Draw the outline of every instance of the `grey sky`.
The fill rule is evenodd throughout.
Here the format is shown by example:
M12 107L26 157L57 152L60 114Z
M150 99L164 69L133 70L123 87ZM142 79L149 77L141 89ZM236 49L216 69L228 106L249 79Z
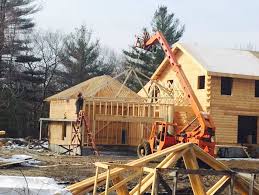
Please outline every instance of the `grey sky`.
M193 1L189 0L40 0L43 10L36 14L35 18L38 28L50 30L58 30L66 32L71 32L75 28L83 24L90 28L94 31L94 35L100 40L102 44L118 51L125 48L129 45L133 44L134 40L134 35L138 33L145 26L149 26L154 12L159 5L167 5L169 10L175 13L180 20L182 24L185 24L186 28L182 41L208 45L215 47L228 47L233 48L246 47L249 43L259 49L259 0L253 0L248 1L240 0L216 0L212 1L204 0L197 0Z

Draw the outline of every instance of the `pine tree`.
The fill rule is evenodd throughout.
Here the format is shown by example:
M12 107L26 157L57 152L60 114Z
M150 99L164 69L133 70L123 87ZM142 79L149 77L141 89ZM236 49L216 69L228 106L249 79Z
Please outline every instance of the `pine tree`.
M24 129L28 128L26 123L27 111L27 103L23 96L25 91L23 86L25 77L27 78L23 72L22 64L21 61L32 62L36 59L32 56L26 56L26 52L30 50L29 45L29 40L26 35L31 32L35 24L31 16L38 11L36 3L32 0L0 0L0 76L1 80L0 87L0 96L1 100L0 107L0 114L1 116L0 121L1 127L8 130L9 135L13 135L15 134L21 136Z
M64 83L69 87L96 76L106 74L111 72L111 67L107 67L103 65L102 58L100 55L100 45L98 40L92 40L92 32L83 25L78 29L76 29L74 33L72 33L65 38L64 43L64 47L63 51L60 56L61 62L64 66L65 71L63 73L63 78L65 78Z
M180 39L184 33L185 27L184 25L180 25L180 21L176 18L174 13L169 13L166 6L160 6L155 12L151 24L151 35L159 31L163 33L170 45L172 45ZM123 50L125 57L125 63L126 67L132 67L136 68L141 72L150 77L152 75L164 58L164 52L160 47L156 47L156 52L146 52L132 46L129 50ZM140 90L140 85L134 80L128 85L136 91ZM148 30L147 28L143 28L143 32ZM145 79L141 80L145 83Z

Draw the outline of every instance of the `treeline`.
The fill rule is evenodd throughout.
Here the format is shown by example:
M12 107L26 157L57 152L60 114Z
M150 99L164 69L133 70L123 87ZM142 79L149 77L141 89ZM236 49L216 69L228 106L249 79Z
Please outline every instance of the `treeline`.
M43 102L45 98L56 93L90 78L103 74L114 75L120 72L128 66L133 66L150 76L159 64L164 56L160 48L154 53L143 53L133 47L123 51L123 55L119 55L109 48L103 48L99 40L93 38L93 32L83 25L70 33L58 32L48 32L35 29L35 23L32 16L41 9L35 0L0 0L0 129L7 130L9 136L25 137L30 135L36 136L38 132L38 123L39 117L48 117L48 105ZM155 13L152 21L151 32L159 30L163 32L171 44L179 40L184 31L184 27L179 24L173 13L168 13L166 6L161 6ZM130 83L130 87L137 91L139 87L134 81Z

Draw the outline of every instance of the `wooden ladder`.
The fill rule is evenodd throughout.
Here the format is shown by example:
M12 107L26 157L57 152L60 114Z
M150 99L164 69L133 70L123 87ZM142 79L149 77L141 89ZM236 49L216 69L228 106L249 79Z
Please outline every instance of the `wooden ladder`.
M95 155L99 155L99 153L97 149L95 141L95 137L93 133L92 131L91 133L89 126L89 122L88 118L85 114L84 111L81 110L79 113L79 115L76 123L78 128L76 129L80 129L81 127L82 131L82 136L84 136L84 132L87 136L86 137L86 146L91 147ZM84 124L84 128L83 130L82 128ZM84 144L85 143L81 144L84 145Z

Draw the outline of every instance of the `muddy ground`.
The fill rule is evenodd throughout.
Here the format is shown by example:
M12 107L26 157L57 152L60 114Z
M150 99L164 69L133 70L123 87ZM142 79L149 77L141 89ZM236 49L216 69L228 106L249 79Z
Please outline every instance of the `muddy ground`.
M96 155L82 156L78 156L60 155L56 153L44 150L39 151L31 149L24 148L8 149L2 147L0 150L0 157L4 158L8 158L14 155L19 154L23 154L31 156L36 160L40 162L31 166L25 166L17 165L11 166L4 168L0 168L0 175L31 176L40 176L51 177L60 182L64 182L70 184L81 180L91 176L94 176L95 172L95 167L93 163L99 161L123 163L136 159L138 157L132 156L124 156L106 155L94 156Z
M2 147L0 150L0 157L5 158L11 157L12 155L19 154L23 154L31 156L36 160L40 161L40 162L31 166L27 166L17 165L4 168L0 168L0 175L29 176L39 176L52 177L57 181L64 184L68 185L84 179L95 175L95 169L94 162L109 162L126 163L132 160L138 159L135 155L128 156L116 155L107 153L100 156L91 155L89 156L77 156L61 155L45 150L35 150L26 148L21 148L9 149ZM231 168L255 169L259 169L259 161L232 160L222 161L225 164ZM187 176L179 179L179 183L180 182L186 183L188 180ZM217 182L217 178L213 179ZM213 180L212 176L209 178ZM206 180L204 183L206 184Z

